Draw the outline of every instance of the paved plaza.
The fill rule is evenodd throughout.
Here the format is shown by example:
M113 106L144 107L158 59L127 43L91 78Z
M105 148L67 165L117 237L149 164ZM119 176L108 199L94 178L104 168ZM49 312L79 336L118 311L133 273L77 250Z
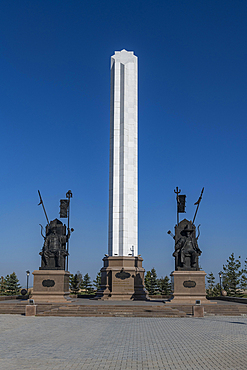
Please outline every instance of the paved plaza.
M28 317L16 315L0 315L0 366L1 370L32 369L50 370L73 369L193 369L247 369L247 317L207 317L199 319L193 318L135 318L63 317Z

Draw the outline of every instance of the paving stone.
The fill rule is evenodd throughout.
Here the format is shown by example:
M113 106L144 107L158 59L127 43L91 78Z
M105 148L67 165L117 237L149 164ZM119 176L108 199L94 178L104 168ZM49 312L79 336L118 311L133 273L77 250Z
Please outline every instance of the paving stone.
M196 369L232 369L246 369L247 353L246 341L247 337L247 317L226 317L182 318L160 318L68 317L28 317L13 315L0 315L0 368L11 370L23 369L42 370L70 369L101 370L105 369L120 370L187 369L191 370Z

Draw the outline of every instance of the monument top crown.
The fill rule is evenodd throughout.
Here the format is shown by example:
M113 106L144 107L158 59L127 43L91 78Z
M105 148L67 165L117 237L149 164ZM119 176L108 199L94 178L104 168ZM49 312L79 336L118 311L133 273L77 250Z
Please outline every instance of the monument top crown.
M132 51L128 51L125 49L120 50L122 51L115 51L115 54L124 53L132 54L133 56L134 52Z
M112 59L113 59L122 63L122 64L126 64L126 63L135 61L137 58L134 54L134 52L132 51L127 51L124 49L120 50L122 51L115 51L115 53L112 57Z

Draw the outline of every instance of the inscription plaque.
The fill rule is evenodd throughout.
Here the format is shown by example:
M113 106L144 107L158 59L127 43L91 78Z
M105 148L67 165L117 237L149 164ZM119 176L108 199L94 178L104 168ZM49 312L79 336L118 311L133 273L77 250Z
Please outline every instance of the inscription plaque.
M55 281L50 279L46 279L48 280L43 280L42 283L43 286L46 287L53 287L55 285Z
M128 279L131 275L130 273L126 272L121 270L121 271L115 274L116 278L123 280Z
M183 286L187 288L194 288L196 286L196 282L194 281L188 280L183 282Z

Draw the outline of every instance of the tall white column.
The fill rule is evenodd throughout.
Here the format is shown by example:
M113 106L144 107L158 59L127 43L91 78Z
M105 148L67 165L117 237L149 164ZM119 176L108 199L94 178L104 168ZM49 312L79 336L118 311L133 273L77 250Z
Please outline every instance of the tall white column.
M137 58L133 52L129 52L122 50L111 57L111 90L110 113L110 164L109 187L109 223L108 252L109 256L121 256L138 255L138 67Z

